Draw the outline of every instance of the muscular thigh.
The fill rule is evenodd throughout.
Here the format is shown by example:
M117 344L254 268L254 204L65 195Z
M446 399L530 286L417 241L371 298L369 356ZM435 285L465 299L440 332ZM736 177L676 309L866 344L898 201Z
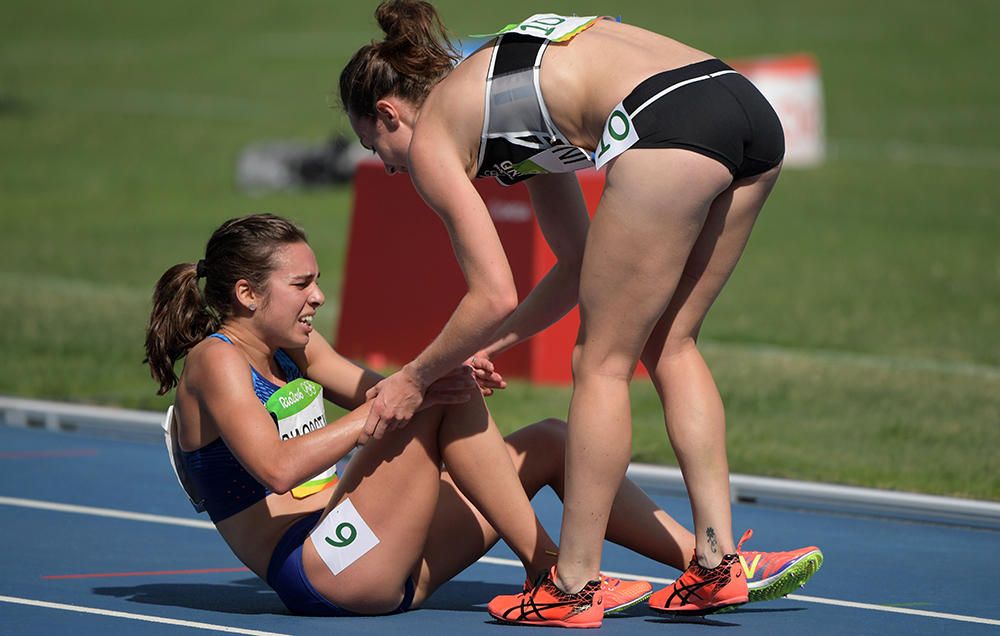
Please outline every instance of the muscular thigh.
M393 431L380 440L371 440L355 454L344 473L331 499L328 511L349 500L379 542L335 576L309 540L303 547L303 565L309 580L318 591L335 603L352 611L375 613L392 610L402 599L403 586L419 559L437 499L440 476L440 459L437 449L437 426L433 419L441 417L436 408L421 413L404 428Z
M580 292L581 327L579 356L583 367L613 373L630 373L649 334L669 303L694 245L701 232L711 203L731 182L731 174L720 162L690 151L678 149L632 149L619 156L609 167L604 191L589 232L582 273Z
M675 293L649 340L643 359L648 368L669 346L696 339L704 318L734 270L744 250L755 222L780 172L780 166L760 175L735 182L713 202L701 233L697 239L685 264L682 276Z

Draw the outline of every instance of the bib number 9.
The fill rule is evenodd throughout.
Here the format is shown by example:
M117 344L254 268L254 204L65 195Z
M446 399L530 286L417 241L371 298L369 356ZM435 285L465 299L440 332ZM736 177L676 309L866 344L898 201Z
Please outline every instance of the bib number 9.
M347 546L353 542L357 536L357 530L352 524L344 522L338 525L334 533L336 537L339 541L335 541L329 537L324 537L325 541L330 545L338 548Z

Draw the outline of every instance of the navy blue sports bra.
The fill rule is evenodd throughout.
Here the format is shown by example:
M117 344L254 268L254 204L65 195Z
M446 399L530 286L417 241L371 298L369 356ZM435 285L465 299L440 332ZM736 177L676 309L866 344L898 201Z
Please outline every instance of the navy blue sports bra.
M191 452L181 451L181 455L191 481L212 521L217 523L243 510L266 497L270 492L248 472L233 455L221 436L203 447ZM279 387L265 378L251 365L251 370L255 393L263 405ZM302 376L300 370L285 352L279 349L274 358L289 382ZM226 336L217 333L210 336L233 344Z

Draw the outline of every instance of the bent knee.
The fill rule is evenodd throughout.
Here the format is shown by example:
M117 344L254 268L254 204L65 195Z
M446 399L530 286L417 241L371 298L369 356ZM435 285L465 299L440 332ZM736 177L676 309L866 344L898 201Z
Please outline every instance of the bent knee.
M661 346L656 347L652 346L647 346L642 355L641 360L646 367L650 370L659 365L661 361L673 359L697 350L697 341L696 336L689 333L681 335L669 335Z
M565 445L568 427L566 421L556 418L547 418L533 424L531 428L535 429L537 435L540 439L539 441L547 447L554 449Z
M578 384L589 380L616 381L630 382L638 363L638 357L616 352L599 355L586 351L584 347L577 345L574 349L572 360L572 371L574 383Z
M517 430L505 438L513 454L517 456L539 452L548 457L565 447L568 427L566 422L557 418L547 418Z
M405 594L404 589L390 590L381 590L373 589L377 586L373 586L366 589L366 593L360 594L338 595L338 598L332 601L337 606L357 614L372 615L381 615L395 612L402 604Z

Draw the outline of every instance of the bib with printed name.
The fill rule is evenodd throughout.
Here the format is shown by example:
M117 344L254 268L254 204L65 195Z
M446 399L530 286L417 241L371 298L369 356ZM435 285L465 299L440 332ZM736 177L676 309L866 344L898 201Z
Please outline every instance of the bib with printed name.
M327 424L324 410L322 388L319 384L303 378L297 378L276 390L267 401L265 406L275 419L280 436L283 441L323 428ZM292 489L293 496L300 499L335 485L337 481L335 465Z

